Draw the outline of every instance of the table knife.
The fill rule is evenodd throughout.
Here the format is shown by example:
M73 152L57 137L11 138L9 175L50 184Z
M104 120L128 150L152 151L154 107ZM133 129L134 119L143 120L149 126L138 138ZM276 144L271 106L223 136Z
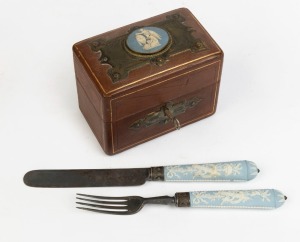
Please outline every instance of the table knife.
M128 186L142 185L147 181L202 181L247 181L255 178L259 170L255 164L250 161L243 160L241 161L237 161L201 164L161 166L159 167L143 168L111 169L87 169L65 170L33 170L26 173L23 180L26 185L33 187L88 187Z

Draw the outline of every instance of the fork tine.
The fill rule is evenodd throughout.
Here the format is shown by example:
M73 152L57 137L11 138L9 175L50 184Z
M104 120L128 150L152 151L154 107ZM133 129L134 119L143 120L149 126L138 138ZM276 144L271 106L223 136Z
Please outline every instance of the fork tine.
M90 195L77 193L78 196L82 196L94 198L109 200L128 200L128 197L124 196L126 197L110 197L100 196Z
M114 211L104 210L94 209L82 207L75 207L79 209L80 209L94 212L107 214L120 215L127 215L130 214L126 211Z
M127 205L127 201L123 201L121 200L117 202L118 201L110 201L100 200L88 199L84 198L76 197L76 199L85 201L97 203L104 204L116 205L116 206L120 205L120 208L123 204L124 206Z
M116 210L123 211L121 210L128 211L127 206L110 206L102 205L87 203L80 202L76 202L76 203L81 205L93 207L107 209Z

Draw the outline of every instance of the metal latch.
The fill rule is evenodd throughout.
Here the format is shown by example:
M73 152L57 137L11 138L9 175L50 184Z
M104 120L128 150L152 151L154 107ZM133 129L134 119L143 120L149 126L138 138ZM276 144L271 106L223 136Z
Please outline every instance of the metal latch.
M169 119L170 120L172 120L174 125L177 130L179 130L181 126L180 127L180 123L178 119L174 116L174 112L173 105L170 103L168 103L163 109L163 110L165 114Z
M134 129L136 130L142 128L146 128L154 125L165 124L169 123L171 121L173 122L174 126L177 130L179 130L181 126L180 122L176 116L186 112L186 110L195 107L202 99L197 97L193 97L193 98L177 103L169 102L162 107L161 107L159 111L155 112L151 112L141 119L138 120L131 124L130 129Z

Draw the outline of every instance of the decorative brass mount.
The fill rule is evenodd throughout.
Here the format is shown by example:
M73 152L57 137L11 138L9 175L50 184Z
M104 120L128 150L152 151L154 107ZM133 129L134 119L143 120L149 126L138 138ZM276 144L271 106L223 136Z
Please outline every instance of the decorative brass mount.
M192 97L194 98L177 103L168 102L167 104L160 108L160 110L156 112L152 112L148 114L143 118L136 121L130 126L130 130L131 129L137 130L141 128L145 128L158 124L166 124L170 122L171 121L173 122L176 129L179 130L181 126L179 120L175 117L181 114L186 112L186 110L194 107L203 99L196 97Z
M184 24L185 18L179 14L172 14L174 15L166 16L165 20L151 24L151 26L161 28L168 32L170 40L170 43L162 50L152 55L138 55L137 53L133 53L126 46L126 41L131 32L135 30L146 26L136 26L128 30L128 33L111 39L105 39L101 38L94 40L89 44L92 51L99 55L99 60L101 64L107 64L111 66L108 70L108 75L110 76L112 83L116 83L126 78L132 70L134 70L148 64L160 66L164 65L170 58L170 57L186 51L197 52L207 50L208 48L202 40L193 36L194 29Z

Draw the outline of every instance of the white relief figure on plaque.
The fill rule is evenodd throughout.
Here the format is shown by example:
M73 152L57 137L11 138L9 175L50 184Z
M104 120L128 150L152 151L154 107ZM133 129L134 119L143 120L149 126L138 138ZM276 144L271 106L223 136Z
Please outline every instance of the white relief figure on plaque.
M136 35L135 37L140 46L142 46L144 50L149 50L156 47L161 45L159 41L160 39L161 41L161 37L159 34L152 30L147 30L142 28L142 29L138 30L141 32L136 33Z

